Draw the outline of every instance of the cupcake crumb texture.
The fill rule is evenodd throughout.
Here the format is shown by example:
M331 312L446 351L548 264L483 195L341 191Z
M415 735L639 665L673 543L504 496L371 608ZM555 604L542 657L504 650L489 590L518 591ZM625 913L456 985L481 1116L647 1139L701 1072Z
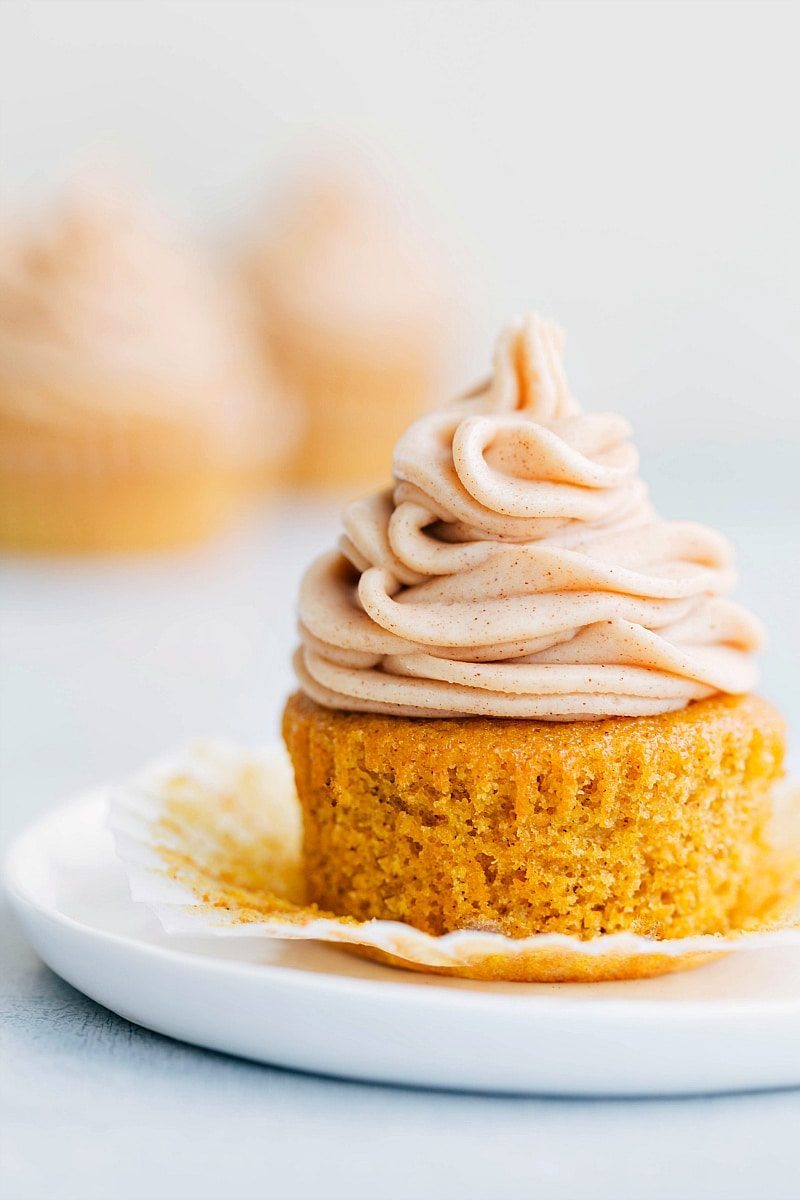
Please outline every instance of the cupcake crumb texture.
M663 716L567 724L491 719L422 721L375 715L346 714L322 707L298 693L287 703L283 734L293 759L305 826L304 855L308 896L325 909L361 919L393 918L435 935L459 928L488 928L516 937L548 931L590 938L623 930L660 938L732 932L762 918L773 783L781 773L784 727L776 711L760 697L716 697Z

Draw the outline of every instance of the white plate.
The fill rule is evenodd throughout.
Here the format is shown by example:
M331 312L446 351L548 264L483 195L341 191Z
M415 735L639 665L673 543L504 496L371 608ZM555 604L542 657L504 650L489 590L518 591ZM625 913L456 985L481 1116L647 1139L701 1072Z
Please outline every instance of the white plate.
M412 974L360 960L346 952L315 944L168 937L147 910L132 902L105 823L104 795L95 793L57 809L22 835L7 859L6 879L11 899L32 945L53 970L93 999L135 1023L186 1042L290 1068L380 1082L486 1091L572 1095L667 1095L800 1085L800 949L738 954L690 973L634 982L585 985L488 984Z

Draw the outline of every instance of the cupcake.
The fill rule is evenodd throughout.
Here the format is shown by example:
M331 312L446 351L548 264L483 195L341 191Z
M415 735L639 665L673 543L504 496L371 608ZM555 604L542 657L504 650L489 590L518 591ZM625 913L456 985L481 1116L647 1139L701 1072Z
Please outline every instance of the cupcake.
M324 488L357 488L382 482L396 437L428 406L436 388L447 338L430 262L417 249L402 217L377 189L329 179L298 190L246 257L246 287L269 370L275 363L281 382L303 408L305 433L297 450L294 478L301 485Z
M761 631L757 620L727 597L734 582L731 551L724 538L699 524L662 520L648 501L627 422L616 415L583 413L569 390L563 367L563 337L556 326L533 315L510 327L499 340L490 382L410 425L394 449L394 487L346 509L340 549L318 560L305 575L300 598L301 646L295 659L301 690L289 700L282 722L303 814L305 872L310 897L322 910L359 919L388 918L436 935L464 929L494 930L514 938L553 932L586 940L624 931L661 939L742 931L758 919L759 879L767 859L773 785L780 775L785 736L778 712L753 693Z
M0 544L7 548L35 551L98 551L143 549L189 542L210 533L240 508L255 478L278 453L280 423L266 411L256 357L247 345L227 293L151 219L115 197L100 196L70 201L54 221L37 229L6 230L0 242Z

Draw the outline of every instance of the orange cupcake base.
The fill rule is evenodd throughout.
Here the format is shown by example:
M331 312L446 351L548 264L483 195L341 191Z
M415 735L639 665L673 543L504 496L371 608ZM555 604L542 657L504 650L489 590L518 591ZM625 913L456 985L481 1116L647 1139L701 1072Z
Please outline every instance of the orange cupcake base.
M99 422L60 429L0 419L0 548L25 553L106 553L168 548L194 543L213 533L239 512L256 482L251 471L235 466L225 454L217 452L207 433L140 420Z
M227 478L184 472L168 476L109 476L89 480L41 479L10 471L0 471L0 547L24 553L91 553L137 551L175 547L199 541L211 535L239 510L243 498L239 487Z
M634 955L587 955L559 949L543 949L515 955L486 955L472 962L452 967L431 966L408 960L373 947L347 946L348 950L360 956L401 969L430 974L489 982L573 983L607 982L649 978L691 970L725 957L725 953L693 954L674 956L652 954Z
M325 911L361 920L395 920L435 936L462 929L494 931L516 939L544 933L564 934L585 940L617 932L661 939L737 932L760 920L767 866L773 785L782 772L783 726L777 711L758 697L716 697L664 716L563 724L491 719L420 720L337 712L298 694L291 698L284 714L284 735L294 766L304 825L304 866L309 898ZM549 962L544 970L559 973L559 963Z
M429 405L436 376L436 364L427 347L394 342L383 346L356 346L308 329L290 329L287 324L274 320L268 334L269 356L288 392L304 404L305 418L303 433L294 462L292 481L306 488L365 488L383 485L397 438Z

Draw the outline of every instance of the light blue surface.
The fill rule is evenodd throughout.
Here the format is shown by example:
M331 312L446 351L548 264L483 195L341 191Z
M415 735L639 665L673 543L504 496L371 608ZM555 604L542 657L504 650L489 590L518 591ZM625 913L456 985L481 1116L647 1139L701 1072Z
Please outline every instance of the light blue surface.
M222 1197L273 1197L277 1200L484 1200L488 1196L543 1196L551 1200L604 1197L627 1200L796 1200L800 1092L666 1101L574 1101L465 1096L378 1087L308 1077L241 1062L172 1042L137 1028L98 1007L52 975L13 934L4 947L11 970L4 970L0 1013L6 1032L2 1078L3 1200L218 1200Z

